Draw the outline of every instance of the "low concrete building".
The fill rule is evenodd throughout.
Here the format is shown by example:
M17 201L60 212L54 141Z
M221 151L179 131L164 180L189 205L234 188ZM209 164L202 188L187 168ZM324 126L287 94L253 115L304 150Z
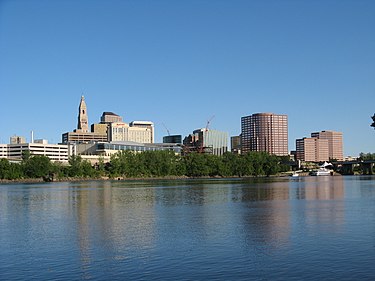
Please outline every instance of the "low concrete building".
M7 158L8 156L8 145L6 144L0 144L0 158Z
M63 144L72 143L86 143L94 141L99 142L108 141L107 134L94 133L90 132L67 132L62 135L62 142Z
M110 161L110 156L115 154L120 151L126 150L138 153L146 151L152 151L167 150L172 151L177 154L181 154L181 145L175 144L152 144L132 142L94 142L90 143L73 143L68 146L70 146L69 150L72 155L78 155L94 164L98 163L100 159L103 159L105 163Z
M0 157L9 159L10 160L21 160L25 152L29 151L31 155L40 155L47 156L50 160L54 162L58 162L67 163L68 161L68 146L63 144L49 144L44 140L38 142L30 143L14 144L0 145Z

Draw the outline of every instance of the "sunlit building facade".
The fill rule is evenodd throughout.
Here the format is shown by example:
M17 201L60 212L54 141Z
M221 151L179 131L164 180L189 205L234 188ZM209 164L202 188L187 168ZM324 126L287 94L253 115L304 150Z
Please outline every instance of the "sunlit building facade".
M309 162L320 162L327 161L329 160L328 145L328 141L324 139L312 138L303 138L301 139L297 139L296 142L296 159L299 160Z
M288 155L288 120L287 115L282 115L270 113L259 113L248 116L241 117L241 153L246 153L250 151L263 151L280 156Z
M109 131L108 129L109 137L109 141L113 142L116 141L131 141L141 143L154 143L154 126L152 122L146 121L134 121L128 124L124 122L114 122L109 124Z
M68 161L68 146L63 144L50 144L46 141L39 141L37 140L33 143L9 144L7 146L7 158L11 160L21 160L25 151L30 152L31 155L47 156L50 160L54 162L58 162L67 163Z
M328 161L334 159L339 161L343 161L343 148L342 133L333 131L322 131L312 133L310 138L304 138L296 140L296 156L297 160L309 162L319 162Z
M319 132L311 133L311 137L314 137L320 139L329 141L328 142L328 147L329 159L334 159L339 161L343 161L344 160L343 151L343 136L342 132L330 131L323 131Z

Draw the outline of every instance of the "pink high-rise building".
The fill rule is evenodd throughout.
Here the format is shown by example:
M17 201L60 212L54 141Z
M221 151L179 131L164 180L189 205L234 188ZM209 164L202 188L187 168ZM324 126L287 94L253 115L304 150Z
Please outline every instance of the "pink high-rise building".
M296 139L296 156L297 160L300 160L308 162L320 162L327 161L329 160L328 145L328 140L321 139L315 138L304 138L300 139Z
M331 159L335 159L339 161L343 161L344 157L343 156L343 136L342 132L328 131L322 131L320 132L316 132L311 134L311 137L315 137L319 139L323 139L328 140L328 146L329 158Z
M311 138L304 138L296 140L296 156L297 160L309 162L319 162L328 161L331 159L335 159L339 161L343 161L343 147L342 134L341 132L327 131L322 131L320 132L316 132L311 134Z
M259 113L241 118L241 146L242 148L241 153L246 153L250 151L265 151L271 154L282 156L288 155L288 124L287 115L282 115L270 113Z

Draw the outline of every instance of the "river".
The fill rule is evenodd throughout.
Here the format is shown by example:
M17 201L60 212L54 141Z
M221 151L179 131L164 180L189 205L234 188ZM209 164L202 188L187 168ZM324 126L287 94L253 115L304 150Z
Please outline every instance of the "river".
M14 184L0 184L0 280L318 280L375 280L375 176L328 176L321 177L242 179L111 181L96 181L61 183Z

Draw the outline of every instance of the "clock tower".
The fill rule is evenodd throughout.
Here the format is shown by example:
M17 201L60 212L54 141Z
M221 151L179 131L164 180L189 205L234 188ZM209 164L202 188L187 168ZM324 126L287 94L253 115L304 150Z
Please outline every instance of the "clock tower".
M88 122L87 107L84 98L84 96L81 96L81 99L79 107L78 123L76 132L85 132L83 133L89 132Z

